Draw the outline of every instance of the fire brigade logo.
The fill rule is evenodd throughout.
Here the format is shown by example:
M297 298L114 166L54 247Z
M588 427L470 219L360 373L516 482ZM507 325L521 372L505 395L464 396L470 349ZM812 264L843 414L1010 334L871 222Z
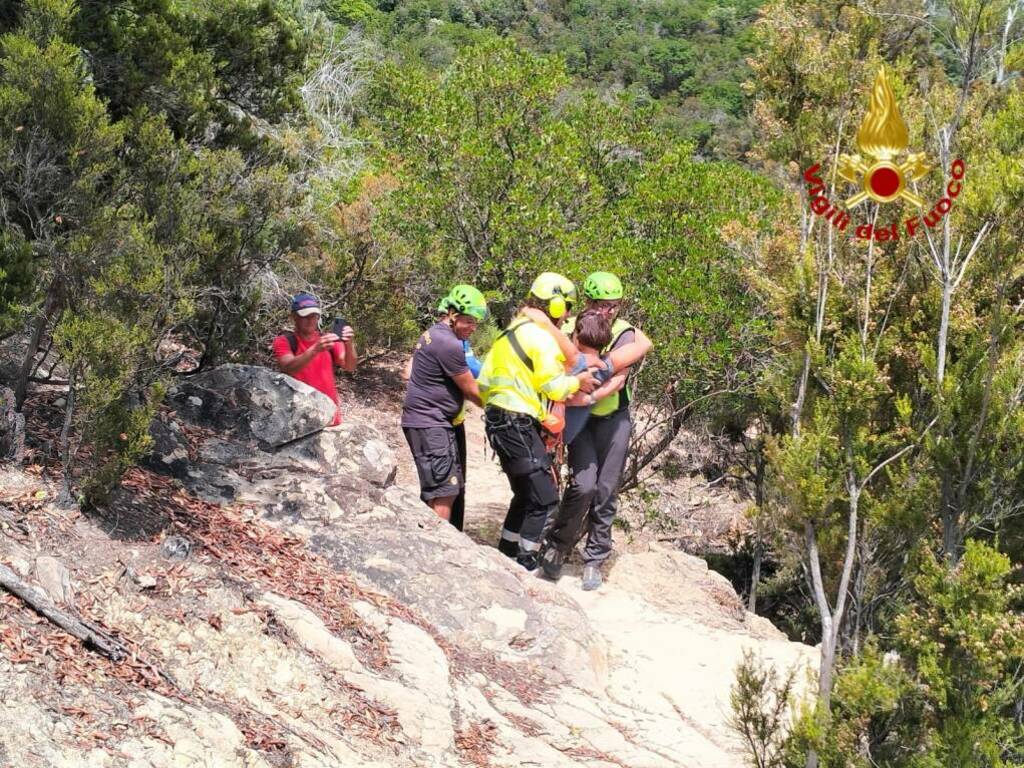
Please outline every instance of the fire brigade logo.
M920 180L934 168L923 153L910 154L901 164L896 162L896 157L908 147L908 129L899 111L893 91L883 66L877 75L871 92L869 109L862 122L857 134L857 146L866 157L867 161L857 154L840 156L838 174L851 183L860 186L862 190L845 200L846 208L852 209L868 198L880 203L888 203L901 198L920 208L924 208L925 200L907 189L907 183Z
M902 234L910 238L936 227L951 209L962 190L966 167L961 157L954 159L948 170L945 193L929 210L924 200L907 186L925 178L934 168L924 152L907 153L909 138L907 126L901 115L884 66L879 70L871 90L868 113L864 116L855 139L861 154L840 154L835 170L836 176L860 188L840 205L832 202L826 195L826 183L821 174L822 165L816 164L804 171L803 177L807 185L807 199L812 212L826 221L839 232L850 230L854 239L880 242L899 240ZM851 227L850 211L869 199L881 205L902 199L915 207L914 214L900 223L895 221L885 224L865 223Z

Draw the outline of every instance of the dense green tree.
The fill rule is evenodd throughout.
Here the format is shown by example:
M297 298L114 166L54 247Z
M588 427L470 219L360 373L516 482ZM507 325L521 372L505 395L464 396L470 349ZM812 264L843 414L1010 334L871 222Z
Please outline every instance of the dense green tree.
M970 536L989 536L1019 510L1022 369L1017 292L1024 255L1009 210L1020 210L1015 183L1020 148L1014 128L1019 86L991 75L1004 69L1020 19L1012 2L944 3L935 23L900 12L885 2L864 4L775 2L757 25L762 47L754 64L759 96L756 108L766 170L788 180L803 213L791 220L792 246L756 261L761 294L774 315L779 354L763 380L764 405L774 436L768 441L774 520L785 531L804 568L821 626L818 726L825 733L845 726L847 714L832 698L834 670L858 656L868 635L892 636L897 614L928 598L912 588L924 560L908 561L906 554L920 542L943 554L952 569ZM925 200L936 201L950 188L953 160L961 157L969 170L961 194L943 218L918 236L869 242L853 237L858 223L896 220L901 229L914 210L897 204L855 208L850 229L842 233L807 210L811 192L801 172L819 162L822 193L838 202L854 191L835 173L840 153L855 151L854 137L868 103L864 90L883 64L887 65L913 151L926 151L939 166L914 187ZM808 749L805 764L813 767L819 755ZM1016 547L1002 536L992 541Z
M392 154L398 185L380 223L391 250L399 258L422 265L412 289L424 308L433 303L438 287L452 275L469 274L505 299L498 312L505 318L536 272L569 259L575 234L610 203L643 149L645 125L623 104L607 104L585 97L564 102L569 79L560 61L531 54L509 41L494 38L465 52L440 78L427 71L385 67L373 89L372 110L384 151ZM632 141L633 151L614 151Z
M393 168L397 185L375 222L382 247L404 270L407 296L427 315L438 293L454 276L467 275L491 293L499 321L506 320L536 274L556 266L578 282L592 269L611 269L624 277L630 302L627 314L659 340L658 352L642 370L637 395L645 405L629 482L669 444L688 419L712 414L721 421L743 421L729 416L749 408L757 368L766 349L768 332L748 289L742 248L725 235L730 228L754 234L769 226L776 197L771 185L736 165L693 160L690 145L676 146L656 134L655 109L623 99L610 101L568 91L569 76L560 61L535 55L507 40L493 39L467 50L442 75L387 67L374 89L371 111L385 155L378 163Z
M680 139L694 141L702 154L738 158L749 146L750 134L744 125L748 99L741 86L749 74L745 61L754 49L750 27L761 3L757 0L743 0L723 6L709 0L668 0L640 5L613 0L573 0L536 8L515 0L468 2L461 0L400 0L376 5L385 15L361 24L383 36L388 46L432 67L443 68L452 63L461 47L480 41L479 30L492 30L539 52L564 58L569 74L608 90L626 89L635 95L660 100L666 108L661 121Z
M69 26L73 13L71 2L64 0L32 0L23 10L25 33L10 33L0 39L0 123L3 127L0 142L0 195L7 242L29 242L41 276L43 307L34 323L30 348L15 390L19 405L23 399L32 359L49 320L60 315L67 298L73 259L69 255L77 231L103 203L109 179L116 169L116 152L122 139L119 128L111 123L87 76L87 68L79 50L59 36Z
M308 46L307 34L291 11L293 5L265 0L218 0L206 3L181 3L168 0L92 0L81 3L70 41L89 51L89 62L99 96L106 101L112 118L121 119L140 106L165 116L176 136L207 142L213 139L231 140L251 130L252 119L275 120L297 111L301 105L298 90L302 83L302 69Z
M889 652L873 642L843 670L836 682L834 705L838 715L832 727L823 729L810 718L799 722L788 748L788 766L803 766L803 752L812 745L820 752L822 765L837 768L867 768L878 764L899 768L938 768L946 766L998 767L1019 765L1024 756L1024 732L1012 714L1024 687L1020 669L1024 653L1024 626L1019 609L1019 590L1007 586L1011 568L1010 559L987 546L971 540L958 567L951 570L929 552L922 553L910 597L913 606L896 620Z
M15 387L19 406L24 398L41 341L49 334L70 378L62 442L66 500L70 500L78 445L88 443L89 467L80 489L90 503L101 503L121 472L147 448L149 422L176 361L161 352L161 343L172 333L201 347L205 360L215 360L242 339L256 295L253 279L300 241L291 216L297 185L285 167L253 158L249 137L239 134L239 148L195 147L176 134L175 118L146 100L147 86L133 92L137 102L122 104L120 120L110 115L92 76L92 58L68 40L76 34L75 5L69 0L26 0L19 15L20 27L0 38L0 222L3 226L3 271L12 274L2 293L5 313L16 307L30 312L30 340ZM256 68L248 85L221 66L215 76L234 78L221 92L257 94L273 73ZM220 20L200 19L198 30L217 29L221 47L230 46L239 17L227 12ZM154 60L164 61L165 50L152 43ZM267 117L278 115L279 105L271 99ZM257 9L243 2L240 13Z
M657 458L686 424L709 418L713 428L742 432L750 415L757 372L763 367L769 347L769 327L745 275L745 248L752 238L771 228L778 201L777 192L769 182L732 163L694 161L685 144L647 162L630 190L583 234L575 252L589 254L582 266L585 270L605 268L624 276L628 287L630 317L658 340L656 355L639 371L636 382L641 404L634 448L627 466L627 486L636 483L641 471Z

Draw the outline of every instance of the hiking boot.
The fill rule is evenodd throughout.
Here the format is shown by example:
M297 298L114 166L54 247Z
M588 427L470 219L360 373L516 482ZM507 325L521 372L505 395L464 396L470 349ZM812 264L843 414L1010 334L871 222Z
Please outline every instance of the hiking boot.
M523 567L528 571L531 572L537 569L539 565L538 553L534 552L527 553L519 553L516 558L517 563Z
M586 564L583 571L582 578L582 589L585 591L592 591L597 589L601 586L603 579L599 564Z
M518 542L508 540L503 538L499 540L498 549L501 553L510 558L515 558L518 554Z
M565 557L563 553L553 546L548 546L542 550L540 557L540 563L544 576L548 579L554 581L558 581L560 577Z

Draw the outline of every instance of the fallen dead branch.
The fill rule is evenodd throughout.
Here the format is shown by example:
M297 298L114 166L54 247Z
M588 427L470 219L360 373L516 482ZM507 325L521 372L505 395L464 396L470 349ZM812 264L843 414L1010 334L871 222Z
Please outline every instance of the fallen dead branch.
M94 686L99 674L133 687L150 690L160 695L185 701L191 700L170 675L159 669L130 638L125 638L120 641L128 655L119 663L102 654L81 654L79 640L47 620L38 618L28 605L12 594L0 592L0 651L11 663L44 666L51 660L56 662L55 676L61 686L78 685ZM20 611L25 617L20 620L13 611Z
M88 622L57 608L50 599L40 591L22 581L11 569L0 563L0 586L15 595L41 615L91 648L115 662L120 662L129 656L128 650L119 641Z

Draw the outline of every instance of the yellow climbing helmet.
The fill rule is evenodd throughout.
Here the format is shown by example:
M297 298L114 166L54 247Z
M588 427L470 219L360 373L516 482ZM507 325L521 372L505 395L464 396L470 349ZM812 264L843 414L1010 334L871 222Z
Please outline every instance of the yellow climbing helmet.
M553 319L558 319L564 316L572 309L577 297L575 285L567 278L557 273L549 272L543 272L535 279L530 289L530 295L539 300L547 302L547 312Z

